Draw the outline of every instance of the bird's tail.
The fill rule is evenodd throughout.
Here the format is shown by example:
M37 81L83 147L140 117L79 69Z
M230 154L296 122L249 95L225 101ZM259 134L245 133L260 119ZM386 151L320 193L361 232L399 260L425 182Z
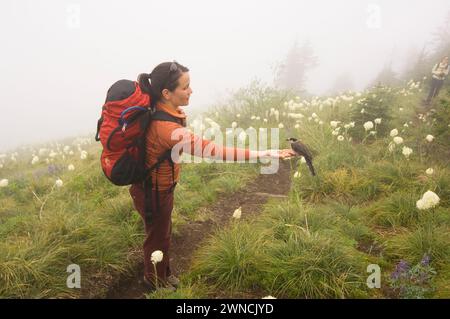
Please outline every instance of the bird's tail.
M310 171L313 176L316 176L315 170L313 166L312 161L310 158L305 158L307 164Z

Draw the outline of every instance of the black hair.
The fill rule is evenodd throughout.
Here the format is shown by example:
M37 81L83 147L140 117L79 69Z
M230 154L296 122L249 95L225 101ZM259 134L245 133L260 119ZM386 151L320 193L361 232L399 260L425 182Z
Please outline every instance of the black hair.
M164 62L156 66L149 74L145 73L141 73L138 77L138 82L142 91L147 94L149 94L151 98L151 102L150 107L153 108L157 102L161 100L162 96L162 92L165 88L172 92L178 87L179 83L179 79L184 71L188 73L189 69L175 61L173 62Z

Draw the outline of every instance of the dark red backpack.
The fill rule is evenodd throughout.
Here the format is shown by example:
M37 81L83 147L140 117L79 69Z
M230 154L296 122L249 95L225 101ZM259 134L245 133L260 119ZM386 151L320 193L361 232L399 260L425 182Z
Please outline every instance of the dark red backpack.
M150 173L152 169L157 169L163 161L168 160L173 165L170 155L172 150L167 150L150 169L145 167L145 138L146 132L152 120L158 120L175 122L181 125L183 124L180 120L162 111L155 111L150 108L151 97L142 91L138 83L130 80L119 80L109 88L105 102L103 106L101 116L97 124L96 141L101 141L103 148L100 159L103 172L108 179L115 185L122 186L138 183L144 183L144 188L148 190L145 185L148 181L151 187ZM152 194L146 194L146 216L150 217L148 205L152 205L148 201Z

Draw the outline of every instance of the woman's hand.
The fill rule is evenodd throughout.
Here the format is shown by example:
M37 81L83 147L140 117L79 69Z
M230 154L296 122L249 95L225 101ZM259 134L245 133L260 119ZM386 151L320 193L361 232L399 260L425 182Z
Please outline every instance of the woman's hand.
M286 159L297 155L296 154L292 149L283 149L281 150L273 150L259 151L259 157L268 157L275 158Z

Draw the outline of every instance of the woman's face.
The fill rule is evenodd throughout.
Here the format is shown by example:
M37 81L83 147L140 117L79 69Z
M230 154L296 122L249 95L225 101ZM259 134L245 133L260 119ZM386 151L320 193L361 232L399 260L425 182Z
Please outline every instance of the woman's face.
M172 92L165 88L162 92L163 98L169 103L175 106L175 107L188 105L190 96L193 92L190 86L190 81L189 72L183 72L181 76L178 80L179 86Z

